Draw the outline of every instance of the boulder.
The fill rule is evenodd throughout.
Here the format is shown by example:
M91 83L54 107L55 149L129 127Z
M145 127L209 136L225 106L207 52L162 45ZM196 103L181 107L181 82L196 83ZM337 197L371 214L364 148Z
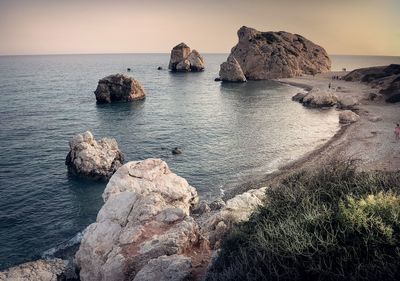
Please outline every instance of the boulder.
M191 71L194 72L203 71L205 67L204 59L203 58L198 51L194 50L191 51L190 47L189 47L184 43L180 43L172 49L171 54L169 65L169 69L174 72L187 72Z
M304 96L302 102L304 106L315 108L327 107L331 107L337 104L338 99L336 95L330 90L322 90L318 88L313 88Z
M97 142L94 138L91 132L88 131L84 133L75 135L69 143L70 151L67 156L65 163L72 174L79 176L95 179L108 180L123 163L123 157L121 152L115 139L104 138Z
M227 82L245 82L247 81L245 76L242 70L240 65L233 55L230 55L227 60L227 61L221 64L219 73L220 79L221 80Z
M114 74L116 75L111 75L99 80L97 88L94 92L98 103L108 103L116 101L130 101L141 100L145 98L145 94L143 89L138 81L130 77L126 76L122 74Z
M258 189L253 189L238 195L228 200L224 206L222 204L220 209L205 220L202 226L202 233L209 241L211 246L215 249L219 247L220 241L232 225L239 222L247 220L251 214L253 212L261 205L265 196L266 187Z
M0 272L0 280L19 281L56 281L65 279L64 272L66 271L68 263L66 261L59 259L54 259L50 260L39 260L22 264L5 270Z
M307 94L308 93L300 92L298 93L292 97L293 102L294 101L297 101L301 103L302 103L304 98Z
M190 215L190 210L198 201L197 191L184 179L171 172L166 163L159 159L148 159L140 162L130 162L121 167L111 178L104 191L103 196L105 203L99 212L95 223L91 224L87 229L75 258L80 271L80 277L82 281L123 280L144 280L149 272L161 280L182 280L180 279L161 279L171 273L181 269L180 275L185 276L190 262L193 263L193 256L208 249L204 244L199 231L199 227Z
M344 124L348 124L356 122L360 119L360 116L352 111L350 110L345 110L341 112L340 111L339 118L339 123Z
M337 104L337 108L342 109L354 109L355 106L359 104L357 98L350 96L343 96L339 98L338 99Z
M243 26L238 31L239 43L231 49L231 55L236 59L240 66L247 80L257 80L283 78L287 78L307 74L314 74L329 71L331 67L331 62L324 48L315 44L302 36L282 31L278 32L261 32L249 27Z

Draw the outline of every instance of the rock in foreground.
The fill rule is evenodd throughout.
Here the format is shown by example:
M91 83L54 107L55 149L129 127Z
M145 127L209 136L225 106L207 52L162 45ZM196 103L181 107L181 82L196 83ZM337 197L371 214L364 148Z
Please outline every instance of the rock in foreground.
M194 72L203 71L205 67L204 59L203 58L198 51L194 50L191 51L190 47L189 47L184 43L180 43L172 49L171 54L169 65L169 69L174 72L188 72L190 71Z
M68 169L72 174L89 178L107 180L112 176L123 163L123 157L121 152L115 139L104 138L97 142L94 138L91 132L88 131L84 133L75 135L69 143L70 149L65 162L68 167Z
M245 82L247 81L245 76L239 64L233 55L230 55L227 60L227 61L221 64L220 69L219 75L221 80L227 82Z
M170 171L166 163L159 159L149 159L139 162L130 162L121 167L111 178L103 194L105 203L98 214L96 222L90 225L87 229L76 256L76 260L80 270L80 277L82 281L121 280L149 280L154 277L158 280L186 280L188 273L194 262L192 256L202 251L202 241L197 224L189 214L190 209L198 200L196 190L188 184L186 180L176 175Z
M243 73L247 80L257 80L283 78L288 78L306 74L314 74L329 71L331 66L331 62L324 48L299 35L282 31L278 32L262 32L244 26L239 29L238 33L239 41L237 45L232 48L230 56L233 56L239 64Z
M22 264L8 269L4 271L0 272L0 280L17 281L54 281L63 280L64 276L64 273L67 268L67 262L60 259L55 259L53 260L39 260Z
M111 75L99 80L97 88L94 92L98 103L110 103L116 101L125 101L125 102L144 99L145 98L145 94L143 89L138 81L130 77L126 76L122 74L114 74L116 75Z

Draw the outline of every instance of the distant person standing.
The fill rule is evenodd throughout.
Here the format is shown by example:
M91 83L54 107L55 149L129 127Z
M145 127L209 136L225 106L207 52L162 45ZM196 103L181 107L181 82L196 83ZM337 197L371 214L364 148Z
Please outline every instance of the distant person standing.
M400 138L400 125L398 124L397 123L394 131L394 132L396 140L399 140Z
M329 83L328 87L330 90L331 86L331 83Z

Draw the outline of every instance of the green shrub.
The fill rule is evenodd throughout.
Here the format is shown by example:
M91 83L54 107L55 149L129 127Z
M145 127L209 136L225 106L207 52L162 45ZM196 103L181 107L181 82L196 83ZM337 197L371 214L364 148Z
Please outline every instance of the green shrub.
M265 203L247 222L236 225L223 241L219 256L209 271L207 280L376 280L400 280L400 186L400 173L377 172L367 173L357 173L354 164L350 161L334 161L316 171L304 171L288 177L279 184L267 190Z

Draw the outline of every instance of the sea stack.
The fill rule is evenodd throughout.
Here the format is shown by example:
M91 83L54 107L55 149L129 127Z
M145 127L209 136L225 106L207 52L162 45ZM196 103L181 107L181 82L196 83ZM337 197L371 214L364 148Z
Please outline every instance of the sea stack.
M205 67L204 59L203 58L198 51L194 50L191 51L190 47L184 43L180 43L172 49L171 54L169 65L169 69L174 72L191 72L189 71L196 72L203 71Z
M108 180L123 163L123 157L121 152L115 139L104 138L97 142L94 138L91 132L88 131L84 133L75 135L69 143L70 151L67 156L65 163L68 167L68 171L73 174L79 176L97 180Z
M230 56L228 58L228 63L232 64L233 58L237 61L244 75L247 80L258 80L284 78L288 78L298 76L305 74L313 74L329 71L331 67L331 62L324 48L299 35L282 31L278 32L261 32L249 27L243 26L238 31L239 43L232 48ZM220 73L226 77L230 76L226 68L226 64L222 64ZM238 72L236 67L231 70ZM224 81L230 81L228 78Z
M103 78L99 80L97 88L94 92L98 103L110 103L116 101L129 101L140 100L145 98L145 94L143 89L138 81L132 78L122 74L115 74Z

